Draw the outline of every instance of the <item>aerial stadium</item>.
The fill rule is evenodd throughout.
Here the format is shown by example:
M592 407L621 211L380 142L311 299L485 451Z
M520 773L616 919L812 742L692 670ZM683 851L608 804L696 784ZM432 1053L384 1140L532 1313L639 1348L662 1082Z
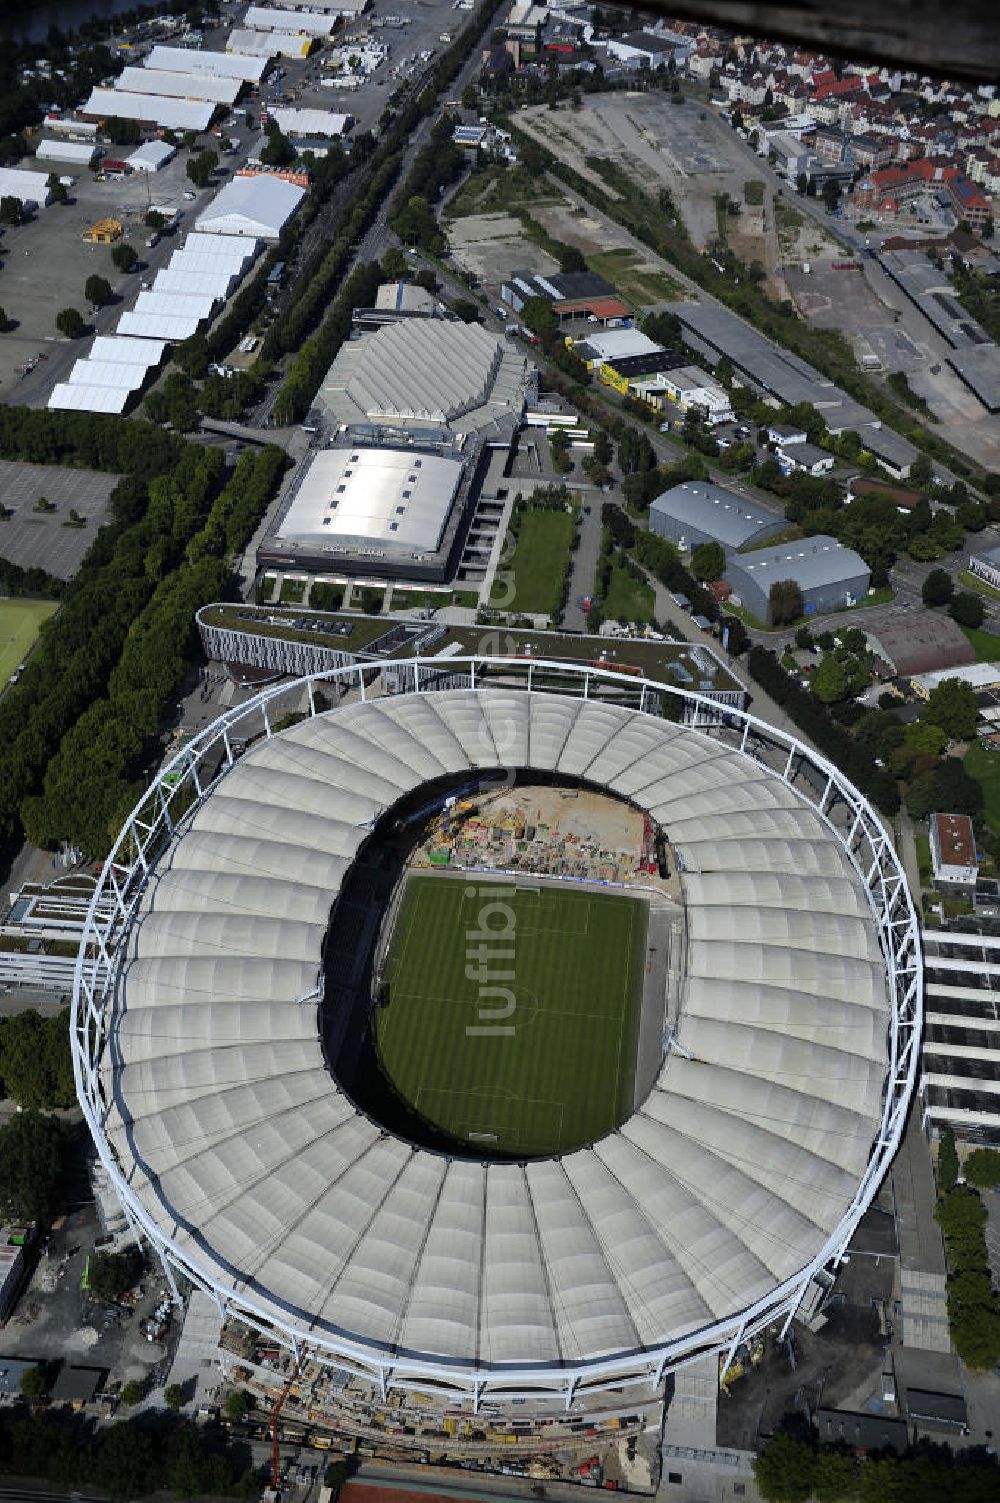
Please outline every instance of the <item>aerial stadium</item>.
M177 1274L215 1299L237 1376L280 1388L313 1417L352 1415L360 1430L390 1404L401 1445L433 1414L507 1429L510 1443L548 1426L598 1424L654 1399L673 1370L716 1353L723 1368L759 1333L781 1328L825 1290L899 1143L916 1069L921 1017L919 935L906 883L880 819L836 769L785 732L676 688L601 666L491 658L408 661L387 695L378 666L359 664L269 689L214 722L165 767L130 817L104 870L78 957L72 1028L77 1090L95 1145L133 1227L155 1250L177 1296ZM562 800L567 828L582 794L625 811L662 854L629 876L613 865L586 879L457 853L451 814L498 790L538 789ZM434 842L448 838L453 859L436 870Z

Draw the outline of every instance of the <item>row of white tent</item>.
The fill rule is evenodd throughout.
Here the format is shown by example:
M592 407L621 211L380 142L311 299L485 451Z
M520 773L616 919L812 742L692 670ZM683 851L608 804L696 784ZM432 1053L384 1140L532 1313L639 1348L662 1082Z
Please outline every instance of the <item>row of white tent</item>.
M151 287L140 292L134 309L121 315L115 336L97 336L89 355L75 363L66 382L57 384L49 398L48 408L121 414L131 395L143 386L151 370L161 364L168 344L192 337L230 293L257 255L259 241L251 238L194 232L187 236L184 247L173 252L168 266L158 273Z

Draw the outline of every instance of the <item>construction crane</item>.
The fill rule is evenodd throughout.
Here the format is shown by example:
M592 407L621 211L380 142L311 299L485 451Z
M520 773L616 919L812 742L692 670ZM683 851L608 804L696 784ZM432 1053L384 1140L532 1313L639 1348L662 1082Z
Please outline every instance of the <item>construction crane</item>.
M271 1430L271 1486L277 1498L280 1482L280 1459L279 1426L281 1411L298 1376L300 1364L296 1361L285 1384L272 1409L270 1422Z

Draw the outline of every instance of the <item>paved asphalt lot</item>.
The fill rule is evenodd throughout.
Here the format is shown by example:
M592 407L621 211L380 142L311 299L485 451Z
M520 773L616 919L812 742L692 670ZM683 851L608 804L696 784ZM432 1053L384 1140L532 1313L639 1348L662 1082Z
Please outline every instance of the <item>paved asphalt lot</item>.
M93 471L0 461L0 504L14 513L0 522L0 551L6 559L22 567L41 567L59 578L68 579L76 572L84 555L105 519L109 497L117 482L117 476ZM35 510L35 503L43 497L57 508L53 513ZM70 508L86 519L85 526L68 525Z

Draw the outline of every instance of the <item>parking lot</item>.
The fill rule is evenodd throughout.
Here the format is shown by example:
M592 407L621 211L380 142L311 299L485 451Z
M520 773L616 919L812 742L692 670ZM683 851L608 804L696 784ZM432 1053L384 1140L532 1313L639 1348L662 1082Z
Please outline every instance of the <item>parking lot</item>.
M5 558L23 568L41 567L62 580L71 578L106 517L109 497L117 482L117 476L88 470L61 468L0 461L0 505L12 514L0 521L0 550ZM71 508L85 521L82 527L71 522L69 514ZM38 501L45 500L55 510L36 510Z

